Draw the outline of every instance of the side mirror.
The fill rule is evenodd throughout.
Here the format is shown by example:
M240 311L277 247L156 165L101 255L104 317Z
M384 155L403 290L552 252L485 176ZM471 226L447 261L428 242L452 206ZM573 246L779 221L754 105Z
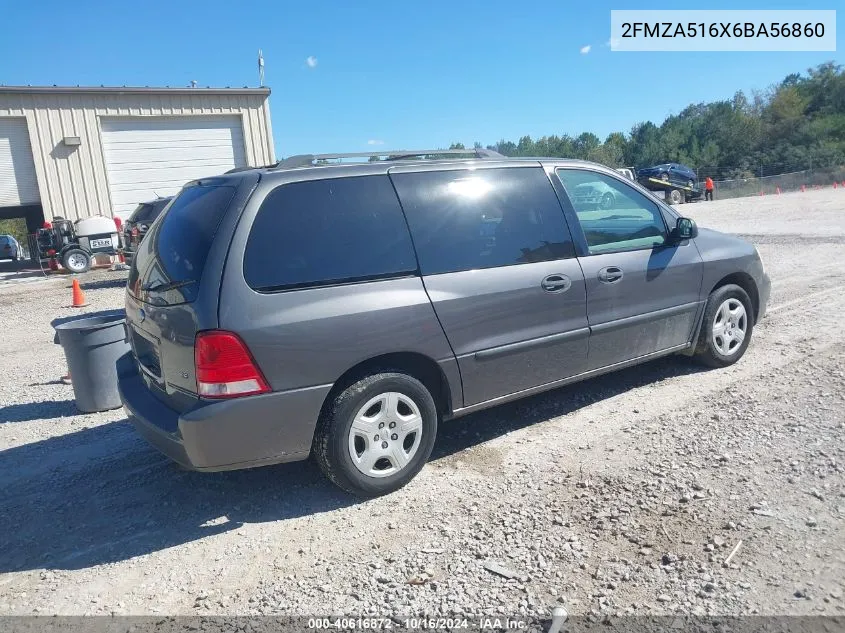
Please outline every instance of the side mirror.
M681 217L677 219L675 229L672 231L675 241L680 241L692 239L698 236L698 229L695 221L689 218Z

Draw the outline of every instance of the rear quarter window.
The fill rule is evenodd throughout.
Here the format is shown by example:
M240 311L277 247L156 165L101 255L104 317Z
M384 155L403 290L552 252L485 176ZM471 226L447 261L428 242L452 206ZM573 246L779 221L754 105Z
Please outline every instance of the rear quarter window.
M376 175L298 182L280 186L270 192L264 200L253 222L244 255L244 276L249 286L258 291L272 291L380 279L407 275L416 272L417 265L408 229L395 192L388 177Z

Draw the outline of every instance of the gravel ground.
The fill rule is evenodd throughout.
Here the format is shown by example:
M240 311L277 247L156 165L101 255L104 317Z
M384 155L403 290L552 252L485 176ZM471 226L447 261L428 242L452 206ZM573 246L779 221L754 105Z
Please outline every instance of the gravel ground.
M668 358L444 424L431 462L407 488L381 499L361 503L328 485L311 462L212 475L180 471L136 436L120 411L83 416L74 410L72 388L56 381L66 371L60 348L52 343L51 318L72 314L67 278L31 287L0 287L0 489L0 614L428 614L546 615L561 603L573 614L843 615L845 582L845 363L840 315L845 311L845 191L827 190L750 199L719 201L682 207L702 225L744 235L758 245L774 284L769 316L756 330L746 358L729 369L705 371L682 358ZM121 307L124 273L97 272L83 277L91 310Z

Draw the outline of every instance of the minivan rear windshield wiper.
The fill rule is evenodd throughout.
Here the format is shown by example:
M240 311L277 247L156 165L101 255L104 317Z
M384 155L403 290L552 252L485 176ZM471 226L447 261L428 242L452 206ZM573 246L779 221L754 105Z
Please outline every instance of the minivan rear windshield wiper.
M184 280L180 281L176 281L165 283L161 283L153 285L147 284L141 286L141 290L147 292L164 292L195 283L195 280Z

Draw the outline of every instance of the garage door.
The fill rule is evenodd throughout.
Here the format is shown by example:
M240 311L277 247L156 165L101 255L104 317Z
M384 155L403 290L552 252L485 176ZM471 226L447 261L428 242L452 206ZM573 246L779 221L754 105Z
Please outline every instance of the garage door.
M0 117L0 207L9 206L17 206L40 202L34 164L26 122L25 118L9 117Z
M232 168L246 166L242 128L240 118L236 116L198 117L160 117L113 119L103 119L101 125L103 147L114 213L125 214L142 202L177 193L186 182L200 178L218 175Z

